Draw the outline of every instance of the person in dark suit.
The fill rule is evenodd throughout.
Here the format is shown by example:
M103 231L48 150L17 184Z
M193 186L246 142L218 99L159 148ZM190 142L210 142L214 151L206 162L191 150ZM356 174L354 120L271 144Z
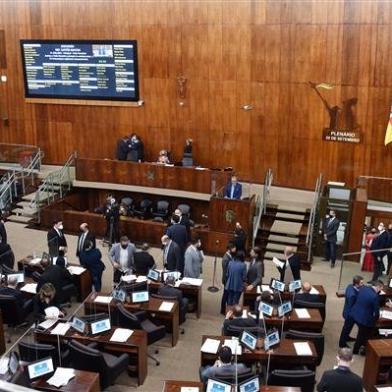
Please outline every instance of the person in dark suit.
M184 270L184 257L188 242L188 234L185 226L180 224L180 216L173 214L171 219L172 225L168 228L166 233L170 239L174 241L179 246L181 253L181 259L179 271L183 274Z
M128 136L125 136L118 140L116 151L116 159L124 161L127 159L127 156L129 152L129 147L130 141Z
M234 199L240 200L242 195L242 186L238 181L237 176L233 175L230 182L226 185L224 196L225 198Z
M129 144L128 146L129 148L127 156L127 160L135 162L142 162L144 159L144 145L142 141L138 135L134 133L130 136L129 140Z
M372 282L373 281L377 280L382 274L385 269L383 259L385 255L389 252L385 249L389 247L389 237L388 233L385 229L384 223L380 222L378 226L378 230L379 232L373 240L370 247L371 251L374 251L373 256L374 254L374 270L372 278Z
M100 292L102 285L102 274L105 269L105 265L102 261L102 255L100 250L96 248L92 241L86 239L84 249L79 256L80 260L80 264L89 271L91 275L92 283L96 292Z
M106 221L106 230L105 237L109 242L110 245L119 242L120 235L119 232L120 207L113 195L109 194L107 198L104 207L100 210L102 211Z
M358 326L358 332L354 346L353 351L354 354L358 354L362 346L365 347L369 336L371 333L379 317L379 311L380 305L379 294L384 285L382 281L376 281L371 283L371 286L364 286L359 291L355 302L350 311L350 316ZM364 350L362 350L360 354L364 354Z
M17 278L14 276L10 276L7 280L7 286L5 287L1 287L0 290L0 295L5 295L15 297L16 300L19 307L23 307L25 302L24 297L22 291L18 290L17 287Z
M7 243L7 233L6 231L4 218L0 212L0 243Z
M228 292L225 288L225 286L227 278L227 271L229 263L235 256L237 250L235 245L233 241L230 241L227 246L226 251L222 258L222 275L223 293L221 301L221 305L220 312L223 315L227 314L226 313L226 308L228 296Z
M167 270L172 271L180 271L182 257L180 248L177 243L172 240L165 234L161 239L163 247L163 256L164 266Z
M390 251L389 250L387 256L388 260L387 275L389 275L392 264L392 252ZM388 235L389 239L388 246L390 248L392 248L392 224L389 224L388 227Z
M1 271L1 266L4 265L12 269L14 268L15 259L14 254L9 244L1 242L0 243L0 273Z
M229 310L226 315L225 320L223 324L222 331L222 335L229 336L228 332L228 328L233 326L246 328L247 327L257 327L257 323L255 319L249 317L243 318L243 308L239 305L235 305L232 310Z
M339 348L337 358L338 364L336 368L332 370L328 370L324 372L318 385L317 386L317 392L363 392L362 378L351 371L350 367L353 360L353 354L351 349L347 348Z
M63 224L61 220L57 220L53 222L53 227L49 230L47 234L47 239L50 257L57 257L59 250L66 250L67 246L67 242L65 236L63 232Z
M285 259L285 264L283 268L278 268L280 275L280 280L283 282L287 283L287 284L293 280L300 280L301 278L300 270L301 264L300 258L298 254L296 254L294 248L290 246L286 246L284 251Z
M227 304L231 306L239 303L239 300L244 289L246 282L246 266L244 261L245 257L245 253L242 251L237 251L236 255L234 259L230 261L227 270L227 278L225 286L225 289L228 290L228 297Z
M141 249L141 251L135 253L134 256L134 271L136 275L142 275L146 276L147 275L149 270L153 268L155 268L155 261L153 257L148 251L149 247L148 243L143 243Z
M337 239L337 232L339 228L340 222L336 217L336 214L334 210L330 210L330 218L325 221L326 227L323 228L324 233L325 245L325 258L327 261L331 261L331 269L335 266L336 259Z
M318 303L322 302L320 296L317 294L311 294L312 286L309 282L304 282L302 286L302 291L295 295L295 300L310 302L314 303Z
M175 215L179 216L179 224L185 226L187 233L188 239L187 237L187 242L190 242L191 240L191 225L190 220L187 214L182 214L184 213L180 210L182 209L177 208L174 212Z
M234 232L234 240L237 250L245 251L246 243L247 239L247 235L245 231L240 223L241 222L236 222L236 224Z
M80 253L86 250L88 241L89 242L91 242L94 248L96 247L96 243L95 236L90 232L89 227L87 223L82 223L80 226L80 230L81 232L78 237L76 255L78 257L80 257Z
M248 267L247 274L247 290L251 290L255 287L262 284L262 279L264 276L264 264L262 260L260 255L261 251L259 247L253 247L250 252L250 257L251 259Z
M358 294L359 290L363 287L364 282L362 276L356 275L353 279L353 283L347 286L345 293L345 300L343 312L344 324L341 333L339 341L339 347L342 348L347 347L347 342L355 339L350 338L350 334L355 323L353 319L350 314L353 307L357 299Z

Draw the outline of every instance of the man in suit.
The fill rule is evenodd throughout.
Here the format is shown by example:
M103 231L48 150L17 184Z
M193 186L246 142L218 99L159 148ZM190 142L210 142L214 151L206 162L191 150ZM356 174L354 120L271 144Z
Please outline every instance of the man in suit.
M125 161L127 159L127 155L129 151L129 147L130 141L128 137L129 136L125 136L118 140L116 152L116 159Z
M285 265L281 268L277 268L280 272L280 280L287 284L292 281L301 279L300 271L301 263L299 255L295 253L295 249L290 246L286 246L284 251L285 259Z
M119 238L119 227L120 211L120 207L113 195L109 194L106 200L104 207L102 208L104 217L106 221L106 231L105 236L111 246L114 243L118 242Z
M0 273L1 271L1 266L4 265L12 269L14 268L14 264L15 260L14 254L9 244L8 243L0 242Z
M199 278L202 271L202 265L204 258L204 254L201 248L201 241L199 238L195 238L192 242L188 247L185 253L184 272L184 277L195 278Z
M113 245L110 250L109 255L109 259L112 264L113 268L113 283L119 283L121 279L122 275L133 269L134 263L134 256L136 252L135 244L131 243L127 236L122 236L119 243Z
M165 234L161 239L163 247L163 256L164 266L167 270L172 271L180 271L182 257L180 248L177 243L172 240Z
M7 233L6 231L4 218L0 212L0 243L7 243Z
M227 273L227 278L225 286L225 289L228 290L228 295L227 304L231 306L239 303L240 298L246 284L246 266L244 261L245 259L245 253L242 251L237 251L235 258L229 262Z
M389 237L388 233L385 229L384 223L380 222L378 226L378 230L379 232L377 236L373 240L371 244L371 250L376 252L373 253L374 257L374 270L372 278L372 282L373 281L377 280L382 274L385 269L383 259L385 255L389 252L385 249L389 247Z
M246 232L245 231L240 223L241 222L236 222L236 224L234 232L234 240L237 250L240 250L245 251L247 236Z
M181 260L179 268L179 272L180 271L182 275L184 271L184 256L188 241L188 234L185 226L180 224L180 216L173 214L171 219L172 225L168 228L166 233L170 239L174 241L179 246L181 253Z
M338 350L337 361L338 363L336 368L332 370L328 370L324 372L318 385L317 386L317 392L363 392L362 378L351 371L350 367L353 360L353 354L351 349L347 348L341 348Z
M220 312L223 315L227 314L226 313L226 307L228 296L228 292L225 288L225 286L227 278L227 271L229 262L234 258L237 250L235 245L233 241L228 242L227 249L225 254L223 255L221 263L222 263L222 275L223 293L221 301L221 305Z
M96 243L95 236L89 231L89 227L87 223L82 223L80 226L80 230L81 232L78 237L76 255L78 258L82 252L86 250L87 246L85 245L89 242L91 242L94 248L96 247Z
M141 251L135 253L134 256L134 271L136 275L141 275L145 276L147 275L149 270L153 268L155 268L155 261L153 257L149 252L148 254L149 244L147 243L143 243L141 249Z
M312 287L312 285L308 282L304 282L302 286L302 288L301 292L295 295L295 301L303 301L307 302L318 303L322 302L320 296L316 294L311 293Z
M371 286L364 286L359 291L355 302L351 309L350 316L358 326L358 332L354 346L353 351L354 354L358 354L361 347L365 347L369 336L375 326L376 322L379 318L379 311L380 305L379 294L383 287L384 286L382 281L376 281L371 283ZM362 350L360 355L364 355L364 350Z
M59 250L66 250L67 246L67 242L65 236L63 232L63 224L61 220L57 220L53 222L53 227L49 230L47 234L47 239L50 257L57 257Z
M189 218L187 214L183 214L181 210L182 209L177 208L174 212L175 215L179 216L179 224L185 226L187 232L188 238L188 242L192 241L191 240L191 226Z
M0 295L5 295L15 297L16 300L19 307L23 307L25 303L24 297L22 291L18 290L17 287L17 278L14 276L10 276L7 280L7 286L5 287L1 287L0 290Z
M247 274L247 290L252 290L253 288L262 284L262 279L264 275L264 266L263 262L260 257L261 251L259 247L253 247L250 252L250 257L251 259L248 267Z
M233 326L238 327L244 328L249 327L257 327L257 323L255 319L248 317L243 318L243 308L239 305L235 305L232 309L227 312L223 326L222 331L222 335L227 336L225 335L231 336L228 333L228 328Z
M127 156L127 160L135 162L142 162L144 159L144 145L142 141L138 135L136 134L132 134L129 139L129 144L128 146L129 148Z
M337 232L339 228L340 222L336 217L336 213L334 210L330 210L330 219L325 220L326 226L323 231L324 231L325 247L325 259L331 262L331 268L334 268L336 260L337 238Z
M240 200L242 195L242 186L238 181L237 176L233 175L231 178L231 180L226 187L224 196L225 198L234 199Z
M356 275L353 279L353 283L347 286L345 293L345 300L343 312L344 324L341 333L339 341L339 347L342 348L347 347L347 342L355 339L350 338L350 334L355 323L353 319L350 314L353 307L357 299L358 294L364 283L362 276Z

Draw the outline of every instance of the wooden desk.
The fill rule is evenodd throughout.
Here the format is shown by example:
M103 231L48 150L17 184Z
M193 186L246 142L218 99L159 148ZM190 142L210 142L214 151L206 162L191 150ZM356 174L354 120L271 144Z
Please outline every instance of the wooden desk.
M181 392L181 388L184 387L191 387L198 388L199 392L203 392L204 390L204 386L202 382L186 381L165 380L164 382L164 386L162 392Z
M294 342L300 342L300 340L282 339L278 347L273 349L270 356L271 364L281 364L288 365L292 364L298 366L306 365L312 369L316 368L317 354L313 342L308 342L312 351L312 355L308 356L298 356L295 349ZM256 362L267 363L269 354L262 348L257 348L253 352L247 349L242 348L242 354L238 356L238 362L249 364L253 364ZM201 366L210 365L214 363L217 358L217 354L209 354L201 352ZM220 340L222 345L225 339L231 339L231 337L225 336L212 336L202 335L202 343L208 338ZM263 339L259 339L257 347L263 347Z
M78 301L81 302L91 293L92 281L90 272L87 269L79 275L72 275L73 280L76 287L78 291ZM18 261L17 264L19 271L25 270L28 277L30 275L36 271L42 273L42 269L40 265L30 265L29 262L34 258L31 256L27 256L26 258ZM69 263L68 266L76 266L80 267L80 264L73 263Z
M177 344L179 337L179 309L178 302L174 300L174 306L170 312L161 311L159 308L163 301L156 298L150 298L149 302L139 304L125 303L124 305L126 309L131 312L141 311L142 310L148 312L151 318L158 320L167 327L168 331L172 333L172 347ZM108 306L110 306L111 312L116 310L117 301L113 300L109 304L98 303L94 302L95 297L98 295L108 296L110 294L98 293L93 293L85 300L84 304L85 314L91 314L101 312L108 312ZM115 318L112 322L116 322Z
M109 341L116 328L113 328L109 331L95 336L87 336L76 333L71 327L64 336L59 336L61 342L64 343L72 339L80 342L83 344L88 344L93 342L98 344L100 350L111 352L115 352L119 354L125 353L129 355L129 372L136 375L139 385L142 385L147 375L147 335L145 331L135 330L126 342L122 343ZM50 332L57 324L45 331L35 330L34 334L37 342L49 343L57 345L57 335L50 334Z
M100 392L100 387L99 374L94 372L90 372L78 370L75 370L75 377L70 380L68 384L60 388L50 385L43 379L36 381L32 383L32 387L39 390L46 391L52 391L87 392Z

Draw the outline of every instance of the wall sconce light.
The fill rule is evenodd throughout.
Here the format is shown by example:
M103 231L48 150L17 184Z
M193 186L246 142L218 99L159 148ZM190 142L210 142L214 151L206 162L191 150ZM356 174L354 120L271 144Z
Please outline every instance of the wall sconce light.
M242 104L241 109L245 111L249 111L253 109L253 105L249 104L245 104L247 105L243 105Z

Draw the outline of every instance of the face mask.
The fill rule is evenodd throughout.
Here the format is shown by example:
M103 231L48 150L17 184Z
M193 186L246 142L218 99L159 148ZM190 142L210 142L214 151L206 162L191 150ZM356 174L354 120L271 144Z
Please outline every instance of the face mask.
M64 228L62 224L58 226L59 231L60 230L64 230L62 229Z
M128 247L128 244L121 244L121 246L124 250L125 249Z
M110 198L110 203L113 204L115 203L115 199L113 197L111 200Z

